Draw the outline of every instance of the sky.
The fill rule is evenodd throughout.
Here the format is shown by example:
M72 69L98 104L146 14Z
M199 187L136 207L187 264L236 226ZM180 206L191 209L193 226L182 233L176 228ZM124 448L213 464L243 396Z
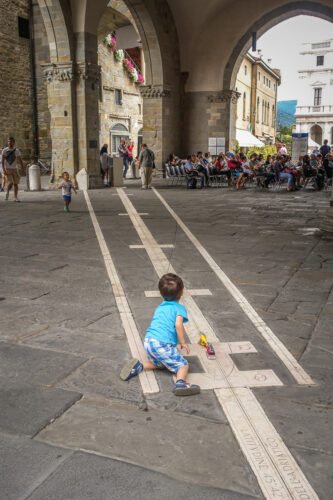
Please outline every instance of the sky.
M315 17L302 15L294 17L276 25L259 38L257 42L257 50L261 49L261 54L264 60L272 59L270 66L281 70L282 78L282 82L278 89L278 101L285 100L297 100L300 95L300 84L297 71L304 68L303 57L298 53L302 50L302 43L307 42L319 42L329 38L333 38L333 23ZM258 52L253 54L257 56Z

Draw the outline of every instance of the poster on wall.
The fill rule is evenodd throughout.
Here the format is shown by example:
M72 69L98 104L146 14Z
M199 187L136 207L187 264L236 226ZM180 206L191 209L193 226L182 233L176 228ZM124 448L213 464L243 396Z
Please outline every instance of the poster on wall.
M225 138L217 137L217 138L212 137L208 139L208 153L209 151L212 156L218 155L222 153L224 154L225 152Z
M299 160L299 157L302 156L306 155L308 150L308 133L293 133L292 136L292 163L296 165Z

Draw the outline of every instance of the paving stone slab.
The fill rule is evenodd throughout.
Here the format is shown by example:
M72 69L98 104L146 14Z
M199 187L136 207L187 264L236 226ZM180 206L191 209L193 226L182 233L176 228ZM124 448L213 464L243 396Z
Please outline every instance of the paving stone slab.
M80 399L82 395L79 392L67 391L61 389L30 385L21 383L10 382L2 377L0 379L0 431L16 434L24 434L29 436L33 436L53 420L60 415Z
M112 360L102 359L90 359L85 364L80 367L71 375L59 383L59 387L69 390L78 391L87 394L99 395L109 399L114 398L139 403L142 397L141 385L137 376L128 381L122 381L119 376L121 369L131 357L129 350L125 342L122 347L114 348Z
M177 500L203 500L250 500L259 497L244 495L239 492L222 490L215 488L206 488L175 480L156 472L145 469L131 464L89 454L81 453L75 453L48 479L32 493L28 500L59 500L59 494L67 500L89 500L93 499L134 500L140 499L151 500L169 500L173 498Z
M69 447L98 453L102 455L133 463L154 471L160 472L179 481L185 481L193 484L231 490L247 495L260 495L257 482L236 443L229 426L204 421L200 419L175 413L161 412L155 410L143 411L124 403L110 402L85 398L71 408L59 419L39 434L37 439L60 447L65 444Z
M56 471L61 464L72 455L72 451L47 445L22 436L12 436L0 433L1 466L0 469L0 495L3 500L12 500L25 499L49 476ZM59 487L58 494L58 500L61 489Z
M13 345L4 343L0 343L0 379L18 383L28 383L44 385L50 385L55 383L68 375L85 362L85 358L44 350L36 349L19 345ZM1 388L6 388L2 384Z

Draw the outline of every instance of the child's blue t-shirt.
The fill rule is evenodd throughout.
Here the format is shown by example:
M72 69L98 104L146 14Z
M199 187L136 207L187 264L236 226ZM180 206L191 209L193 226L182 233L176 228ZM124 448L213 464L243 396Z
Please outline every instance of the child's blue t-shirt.
M150 326L147 330L146 334L146 338L153 338L161 342L171 344L175 346L177 345L177 334L175 325L177 316L182 316L184 323L188 322L187 312L184 306L175 301L163 301L156 309Z

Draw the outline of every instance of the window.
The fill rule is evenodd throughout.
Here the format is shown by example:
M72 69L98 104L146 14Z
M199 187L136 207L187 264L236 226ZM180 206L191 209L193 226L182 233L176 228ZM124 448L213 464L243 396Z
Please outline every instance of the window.
M324 56L317 56L317 66L323 66L324 64Z
M270 106L268 102L267 107L267 113L266 120L266 124L269 125L270 117Z
M127 130L126 126L120 123L116 123L111 129L111 138L112 154L114 155L118 155L118 148L120 144L121 139L128 139L129 137L128 128Z
M272 81L268 80L268 85L269 89L271 86L271 82Z
M18 27L19 37L28 39L30 38L30 34L29 21L28 19L20 17L18 17Z
M264 125L265 113L265 101L263 101L262 104L262 122Z
M272 127L276 126L275 125L275 105L273 105L272 108Z
M122 105L122 91L119 89L115 89L115 101L117 105Z
M315 88L314 91L314 106L320 106L321 104L322 92L322 88Z
M244 91L243 98L243 120L247 119L246 118L246 94Z
M143 128L139 129L138 134L137 151L137 154L139 157L141 145L143 141L143 129L141 129Z
M328 41L329 42L313 43L312 45L312 49L325 48L330 47L330 42Z
M247 75L247 65L245 65L244 68L244 74Z
M142 111L142 107L140 103L138 105L138 112L141 116Z
M261 78L261 74L259 71L258 73L258 80L259 82Z
M266 78L264 75L263 82L265 86L266 84Z
M256 116L257 114L256 119L257 123L259 123L259 119L260 105L260 99L258 96L257 101L257 105Z

